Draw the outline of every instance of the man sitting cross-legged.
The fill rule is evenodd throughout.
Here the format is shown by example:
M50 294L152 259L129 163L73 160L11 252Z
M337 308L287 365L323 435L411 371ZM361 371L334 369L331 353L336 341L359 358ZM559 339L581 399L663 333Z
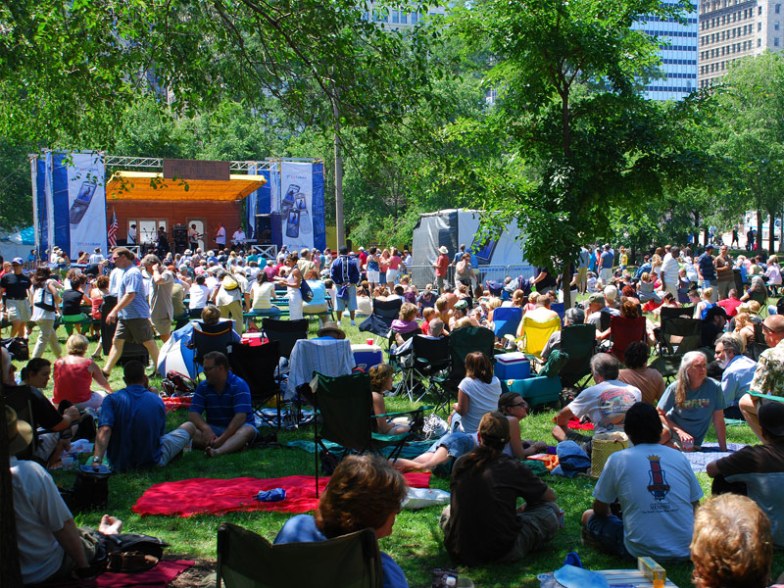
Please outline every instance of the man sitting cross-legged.
M106 397L102 405L93 458L93 467L98 469L106 453L114 472L123 472L135 469L157 466L163 467L182 451L196 433L196 427L190 422L186 422L172 432L165 434L166 417L164 403L158 395L148 390L148 380L142 364L137 361L129 361L124 367L124 380L127 387Z
M194 440L194 447L205 449L205 454L210 457L240 451L255 439L257 432L255 426L250 391L247 383L230 371L228 358L222 352L214 351L204 355L202 364L206 379L195 390L189 414L190 421L196 426L197 430ZM206 419L201 415L206 412Z
M687 458L678 450L659 444L663 426L655 407L640 401L626 411L624 429L634 446L612 454L608 459L594 490L594 507L582 515L583 540L616 555L628 557L652 556L658 561L688 558L694 523L694 510L703 493ZM620 504L623 520L611 513L611 506L616 500Z

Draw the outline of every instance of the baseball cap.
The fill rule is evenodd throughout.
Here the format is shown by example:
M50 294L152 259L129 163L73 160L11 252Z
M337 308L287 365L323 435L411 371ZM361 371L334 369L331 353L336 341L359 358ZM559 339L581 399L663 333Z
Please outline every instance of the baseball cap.
M24 263L23 259L20 257L16 257L12 259L12 264L21 265L25 264Z
M772 401L762 403L758 410L759 423L763 430L775 436L784 436L784 404L776 401Z
M588 299L589 303L603 303L605 302L605 298L603 294L604 293L597 293L599 292L590 294L589 298Z

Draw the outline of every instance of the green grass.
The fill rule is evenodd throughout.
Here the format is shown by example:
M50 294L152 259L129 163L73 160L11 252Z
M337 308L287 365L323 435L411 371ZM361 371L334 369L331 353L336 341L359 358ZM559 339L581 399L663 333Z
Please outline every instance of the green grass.
M131 512L131 507L145 490L154 483L198 477L225 478L252 476L261 478L313 473L313 456L303 451L282 447L249 450L243 453L209 460L199 452L188 453L164 469L138 473L114 475L110 480L109 512L123 519L127 530L155 535L171 543L170 553L214 561L216 529L222 521L230 521L248 528L272 540L290 515L275 513L258 512L184 518L152 516L141 517ZM550 545L520 563L457 569L480 587L500 587L539 586L536 575L559 568L566 554L577 550L587 568L598 569L632 567L632 563L601 554L580 544L580 515L591 506L594 481L588 478L568 479L548 476L546 480L558 494L558 503L566 512L565 527ZM403 511L398 518L392 536L381 540L381 547L402 566L412 587L430 585L430 571L436 567L453 567L443 545L438 523L440 507L416 511ZM534 413L521 423L524 438L551 441L550 430L553 410ZM668 576L679 586L690 586L691 564L667 565ZM728 442L754 443L755 439L748 427L728 427ZM310 428L295 432L282 432L279 437L282 446L289 440L313 438ZM77 525L97 526L101 513L87 513L76 516ZM353 342L364 342L366 336L344 322L344 328ZM55 472L55 479L63 486L71 485L74 474L68 472ZM406 409L409 405L407 400L392 398L387 401L389 410ZM784 571L784 556L777 552L774 560L773 577ZM171 429L186 418L185 411L169 414L168 423ZM115 368L111 381L116 390L122 386L121 369ZM704 473L697 476L706 495L710 495L710 480ZM431 486L449 490L448 480L432 477ZM712 431L707 440L716 441Z

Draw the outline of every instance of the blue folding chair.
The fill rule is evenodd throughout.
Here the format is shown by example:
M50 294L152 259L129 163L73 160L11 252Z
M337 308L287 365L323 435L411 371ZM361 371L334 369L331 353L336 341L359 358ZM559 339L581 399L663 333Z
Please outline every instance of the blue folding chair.
M500 307L493 310L493 315L494 333L497 338L502 338L506 335L510 335L515 336L523 314L521 307Z

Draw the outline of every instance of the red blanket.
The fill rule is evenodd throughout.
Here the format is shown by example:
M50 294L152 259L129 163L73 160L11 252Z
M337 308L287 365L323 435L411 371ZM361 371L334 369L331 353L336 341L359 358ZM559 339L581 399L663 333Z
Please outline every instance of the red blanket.
M593 430L594 428L593 423L587 422L582 424L578 418L572 418L568 423L568 428L575 430Z
M198 514L219 514L235 511L277 511L297 514L315 510L318 504L315 492L315 480L313 476L290 476L281 478L265 479L248 477L228 479L197 478L156 484L147 489L132 508L135 513L142 515L175 515L186 517ZM270 490L276 488L285 488L286 498L279 502L262 502L255 499L259 491ZM409 485L416 488L429 488L430 473L406 473L405 477ZM324 491L329 478L319 477L320 494Z
M40 585L41 588L78 588L88 586L98 588L134 587L139 588L165 588L181 573L194 565L194 561L184 560L170 561L162 560L153 569L133 574L105 572L93 580L88 581L82 580L68 580L56 583L50 582Z

